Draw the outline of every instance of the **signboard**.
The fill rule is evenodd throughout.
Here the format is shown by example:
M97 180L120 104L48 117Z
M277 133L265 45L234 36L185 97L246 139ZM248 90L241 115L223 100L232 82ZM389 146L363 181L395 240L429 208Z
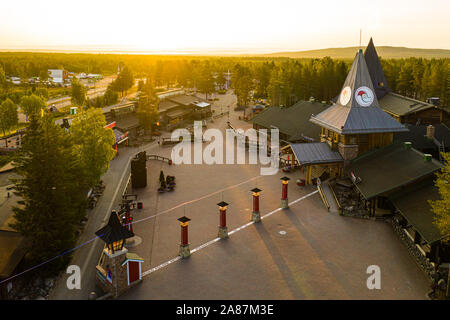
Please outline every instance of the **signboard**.
M363 86L358 88L355 92L355 98L358 104L364 107L368 107L369 106L373 103L374 99L374 95L371 89L365 86Z
M104 127L105 129L109 128L113 129L112 128L116 127L116 121L113 122L109 124Z
M340 98L340 102L343 106L347 105L350 100L351 96L351 88L348 86L346 86L341 92Z

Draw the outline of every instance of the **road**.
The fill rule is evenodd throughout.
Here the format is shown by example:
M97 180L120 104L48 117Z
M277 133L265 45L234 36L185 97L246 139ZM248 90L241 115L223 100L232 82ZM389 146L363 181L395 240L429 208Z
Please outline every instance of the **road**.
M89 89L87 93L88 98L92 99L98 96L103 95L106 90L108 85L115 79L115 75L105 77L99 81L95 84L95 88ZM47 106L54 105L58 109L71 105L71 96L64 96L66 97L61 97L47 100ZM20 110L19 115L19 122L26 122L26 116Z

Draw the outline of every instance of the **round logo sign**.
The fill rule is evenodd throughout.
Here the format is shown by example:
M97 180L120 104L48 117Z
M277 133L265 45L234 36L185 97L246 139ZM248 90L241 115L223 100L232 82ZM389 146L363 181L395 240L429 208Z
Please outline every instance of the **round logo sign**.
M374 95L371 89L365 86L358 88L355 92L355 98L358 104L364 107L368 107L369 106L373 103L374 99Z
M341 91L340 98L340 102L343 106L347 105L350 100L351 96L351 88L348 86L347 86Z

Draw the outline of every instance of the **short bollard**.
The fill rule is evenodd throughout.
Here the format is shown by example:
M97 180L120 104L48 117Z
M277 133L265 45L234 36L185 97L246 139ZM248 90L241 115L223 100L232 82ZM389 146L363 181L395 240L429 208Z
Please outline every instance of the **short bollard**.
M190 256L190 250L188 240L188 225L190 220L188 217L184 216L178 219L179 223L180 221L181 229L181 241L179 249L179 254L182 258L186 258Z
M226 212L228 204L227 202L221 201L221 202L217 204L219 206L220 222L218 229L218 237L222 239L227 238L228 236L228 230L226 224Z
M280 179L282 182L282 189L281 206L280 204L281 209L286 209L289 207L288 202L288 181L291 179L285 176Z
M259 198L260 192L263 190L256 188L255 188L251 190L253 193L253 204L252 217L252 221L256 223L261 221L261 217L259 209Z

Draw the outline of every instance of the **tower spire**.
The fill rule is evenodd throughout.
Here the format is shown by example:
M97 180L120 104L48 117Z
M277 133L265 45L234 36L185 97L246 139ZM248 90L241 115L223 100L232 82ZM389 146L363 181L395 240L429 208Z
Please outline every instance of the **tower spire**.
M379 107L378 101L364 56L360 48L357 53L353 62L342 89L335 104L317 115L311 117L310 121L340 134L352 134L375 133L406 131L408 130Z
M388 93L391 91L387 83L387 81L383 71L381 65L377 52L374 45L372 37L371 37L366 49L364 55L369 72L373 85L377 98L380 99L384 97Z

